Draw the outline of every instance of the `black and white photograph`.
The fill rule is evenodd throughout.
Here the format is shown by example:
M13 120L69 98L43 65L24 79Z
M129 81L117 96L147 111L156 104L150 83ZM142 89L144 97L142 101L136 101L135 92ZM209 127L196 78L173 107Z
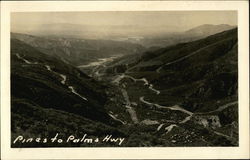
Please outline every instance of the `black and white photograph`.
M2 25L1 34L1 145L6 159L16 158L25 159L68 159L97 159L128 159L183 158L246 158L249 152L249 39L244 16L247 7L243 7L244 2L184 2L108 2L104 1L99 3L95 2L6 2L2 11L1 19Z
M238 52L237 29L237 11L176 11L154 12L134 12L37 12L25 13L19 12L11 14L11 147L146 147L203 146L238 146L238 71L237 62Z

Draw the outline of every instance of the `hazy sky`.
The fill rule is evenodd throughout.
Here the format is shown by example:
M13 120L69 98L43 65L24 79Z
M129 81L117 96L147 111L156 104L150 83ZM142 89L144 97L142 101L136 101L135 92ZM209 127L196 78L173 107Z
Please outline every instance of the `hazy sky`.
M184 31L197 26L204 24L222 24L237 25L237 11L154 11L156 12L148 11L143 12L139 11L122 12L120 11L116 12L112 11L113 12L34 12L12 13L11 16L12 31L22 31L35 29L42 25L47 24L64 23L86 25L94 25L98 26L111 25L124 25L128 26L132 25L135 31L137 25L139 30L144 26L150 28L157 28L161 27L161 29L167 32L178 31ZM129 27L126 28L129 29Z

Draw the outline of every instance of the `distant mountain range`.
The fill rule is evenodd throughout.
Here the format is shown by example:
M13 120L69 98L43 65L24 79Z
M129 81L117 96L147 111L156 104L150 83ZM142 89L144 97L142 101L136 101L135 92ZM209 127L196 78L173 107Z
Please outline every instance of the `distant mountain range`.
M202 36L207 36L211 35L224 31L229 30L235 28L235 26L232 26L227 24L213 25L209 24L205 24L200 26L199 26L191 29L185 32L185 34L189 35Z
M165 26L159 26L137 25L111 25L113 24L107 25L83 25L79 24L61 23L54 23L52 24L47 24L37 25L36 27L18 26L19 27L12 26L12 32L22 33L34 35L39 36L44 36L63 37L70 38L93 39L114 39L118 38L137 37L143 37L147 36L160 35L163 33L170 33L175 32L180 28L177 26L173 26L169 25Z
M12 32L23 33L40 37L46 37L46 40L54 38L58 39L64 37L64 39L70 39L99 40L108 40L128 42L137 43L142 45L148 48L154 46L158 46L162 47L173 44L177 43L186 42L198 39L227 30L237 27L224 24L214 25L210 24L206 24L199 26L193 28L186 31L178 31L178 26L156 26L154 27L144 26L122 25L124 26L117 25L95 26L82 25L76 24L58 23L56 24L45 24L37 27L32 30L26 27L17 27L19 28L12 27Z
M163 47L169 46L174 44L187 42L196 40L204 38L210 35L216 34L217 33L235 28L237 27L235 26L228 25L226 24L215 25L207 24L203 24L205 25L198 26L196 27L183 32L176 32L159 35L156 36L151 38L149 36L148 38L146 37L140 41L140 45L141 44L144 46L150 47L155 46L160 48Z
M42 37L16 33L12 33L11 36L13 39L17 39L26 43L40 51L46 54L55 56L64 61L72 64L76 66L86 64L95 61L99 58L102 58L117 55L122 55L138 53L143 51L144 47L138 44L128 42L124 42L107 40L99 40L81 39L73 38L51 37Z

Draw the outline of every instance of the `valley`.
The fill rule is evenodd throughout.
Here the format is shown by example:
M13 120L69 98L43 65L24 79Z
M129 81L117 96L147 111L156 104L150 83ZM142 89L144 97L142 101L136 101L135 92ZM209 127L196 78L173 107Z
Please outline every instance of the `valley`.
M110 53L105 56L97 56L100 52L92 54L92 61L80 60L86 58L86 53L75 55L74 50L78 48L82 51L82 43L72 50L68 48L73 56L65 56L70 52L57 53L61 45L56 46L56 51L47 51L50 47L44 38L26 36L14 34L11 44L11 53L12 65L11 69L12 87L12 140L17 134L36 135L38 130L45 136L54 135L59 131L66 138L68 133L79 135L87 132L89 135L105 137L108 133L118 137L126 137L121 147L158 147L191 146L238 146L238 115L237 46L237 28L210 35L204 38L188 42L176 44L147 51L138 44L125 44L133 48L123 48L124 52L118 52L123 43L114 42L118 47L109 52L109 46L104 50ZM82 40L63 39L72 45ZM70 143L58 146L88 146L88 144L83 145ZM114 146L114 144L105 144L101 143L96 146ZM38 144L44 146L53 146L53 144ZM37 146L33 143L23 147ZM53 39L49 42L55 44L57 40ZM13 147L20 147L20 143ZM28 113L23 112L27 109ZM23 125L25 123L30 125Z

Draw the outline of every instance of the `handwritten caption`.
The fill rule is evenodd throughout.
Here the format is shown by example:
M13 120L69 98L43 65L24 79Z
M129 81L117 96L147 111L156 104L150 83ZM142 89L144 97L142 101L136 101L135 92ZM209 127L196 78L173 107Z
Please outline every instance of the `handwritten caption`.
M30 143L34 142L39 143L50 143L48 142L55 143L85 143L89 144L98 143L113 143L118 145L122 145L123 141L124 143L125 138L119 137L115 137L112 135L106 135L105 137L101 138L96 137L94 138L90 137L89 138L87 134L85 134L81 137L80 138L73 135L70 135L66 138L60 138L58 133L57 132L55 136L51 138L31 137L25 138L24 136L20 135L15 138L13 142L13 144L18 143Z

